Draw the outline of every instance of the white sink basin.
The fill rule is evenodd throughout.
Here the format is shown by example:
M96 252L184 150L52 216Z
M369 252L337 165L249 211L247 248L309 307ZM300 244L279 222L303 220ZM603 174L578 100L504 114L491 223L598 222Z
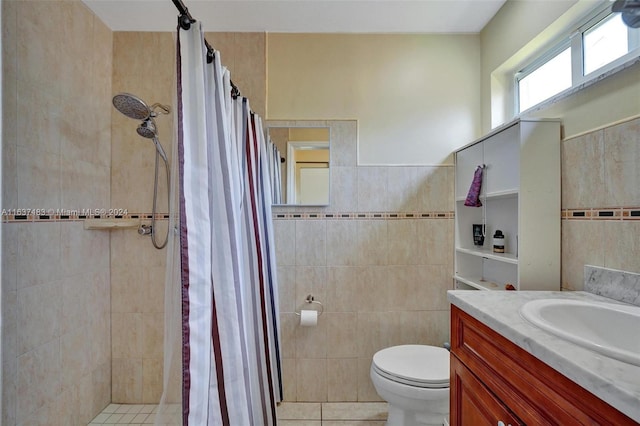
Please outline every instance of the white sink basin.
M521 307L520 312L523 318L546 331L566 340L614 359L640 366L640 307L631 305L621 305L609 303L560 299L542 299L528 302Z

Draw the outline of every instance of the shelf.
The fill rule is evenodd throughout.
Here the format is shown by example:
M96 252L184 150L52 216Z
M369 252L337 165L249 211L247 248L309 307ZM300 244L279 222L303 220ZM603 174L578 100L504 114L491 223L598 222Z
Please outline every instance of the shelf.
M517 198L519 194L519 189L510 189L512 190L508 190L500 191L490 192L481 197L483 199L490 199L488 200L496 199L513 198Z
M454 275L454 279L467 285L480 290L491 291L500 290L504 290L504 286L498 284L493 282L483 280L481 277L463 277L458 275Z
M511 198L517 198L519 194L519 189L513 189L509 190L490 192L486 194L481 194L480 198L481 201L488 200L493 200ZM457 197L455 202L463 202L466 200L466 196L462 197Z
M107 230L129 228L137 228L141 223L140 219L88 219L84 221L84 230Z
M511 253L495 253L488 249L476 249L456 248L456 252L462 253L494 260L515 265L519 264L517 256Z
M512 123L455 152L455 188L454 267L456 284L468 288L503 290L506 283L511 283L520 290L556 290L560 287L561 241L560 217L557 212L561 209L560 183L561 175L559 158L560 152L560 122L541 120L517 120ZM475 178L478 165L486 166L479 198L482 204L480 208L463 206L470 187ZM504 246L509 253L494 253L492 236L499 229L504 236ZM474 225L484 225L484 246L474 246ZM540 164L545 164L544 173L540 173Z

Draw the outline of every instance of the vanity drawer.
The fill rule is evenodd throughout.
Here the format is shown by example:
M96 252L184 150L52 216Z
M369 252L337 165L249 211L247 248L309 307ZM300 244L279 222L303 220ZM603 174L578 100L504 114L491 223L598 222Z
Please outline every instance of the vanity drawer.
M452 354L461 362L501 401L525 424L534 425L625 425L634 425L638 424L586 390L455 306L451 308L451 324Z

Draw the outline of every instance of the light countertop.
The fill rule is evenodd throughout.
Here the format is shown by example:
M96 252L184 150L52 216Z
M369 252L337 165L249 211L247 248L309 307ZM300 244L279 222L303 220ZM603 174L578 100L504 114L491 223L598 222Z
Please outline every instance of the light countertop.
M581 300L591 300L612 303L621 303L614 300L586 292L514 291L492 291L450 290L447 297L451 303L485 324L515 344L536 357L562 374L631 418L640 422L640 367L609 358L559 338L534 326L521 317L519 308L528 301L547 298Z

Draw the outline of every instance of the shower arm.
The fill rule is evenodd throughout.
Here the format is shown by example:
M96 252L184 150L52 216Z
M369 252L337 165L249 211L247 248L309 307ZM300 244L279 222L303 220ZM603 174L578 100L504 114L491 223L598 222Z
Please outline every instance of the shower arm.
M151 113L155 115L152 116L157 116L156 110L159 109L161 110L159 112L166 115L170 113L171 112L170 107L159 103L155 103L149 108Z

